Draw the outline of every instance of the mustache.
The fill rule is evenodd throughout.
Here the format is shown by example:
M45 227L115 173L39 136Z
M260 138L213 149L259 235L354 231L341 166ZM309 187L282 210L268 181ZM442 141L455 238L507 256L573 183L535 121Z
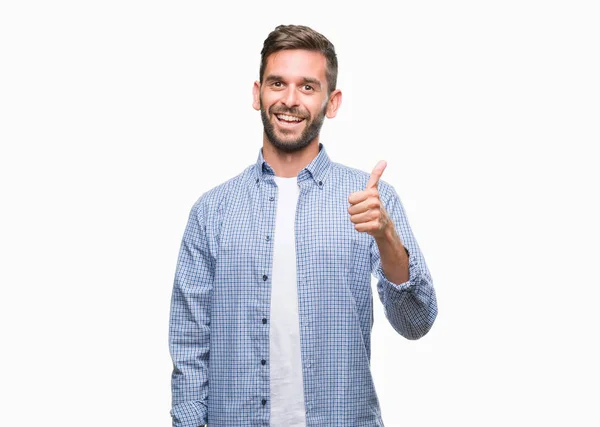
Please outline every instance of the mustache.
M311 116L306 112L304 112L299 109L295 107L291 107L293 108L271 108L270 111L271 114L287 114L295 116L301 118L305 119Z

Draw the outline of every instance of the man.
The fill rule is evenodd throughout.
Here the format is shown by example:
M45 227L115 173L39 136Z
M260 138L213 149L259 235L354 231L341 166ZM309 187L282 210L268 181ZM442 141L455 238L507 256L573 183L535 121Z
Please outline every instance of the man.
M330 161L318 135L325 117L334 118L342 102L341 90L336 89L337 61L333 45L322 35L305 26L279 26L266 38L261 54L260 79L253 84L254 108L260 111L264 126L263 143L256 162L235 177L203 194L192 208L182 242L174 284L170 323L170 348L174 366L172 381L174 426L197 427L206 423L211 427L242 427L253 426L298 427L384 426L370 370L370 336L373 320L371 273L378 277L377 290L390 324L404 337L417 340L428 332L437 314L435 293L428 270L394 188L380 179L387 163L379 162L371 174Z

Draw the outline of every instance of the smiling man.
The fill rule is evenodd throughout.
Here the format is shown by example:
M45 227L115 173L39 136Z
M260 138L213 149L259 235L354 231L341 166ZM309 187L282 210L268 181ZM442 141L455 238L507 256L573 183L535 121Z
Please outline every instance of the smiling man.
M170 348L174 366L172 375L173 425L184 427L236 427L259 426L286 427L380 427L384 425L370 369L370 342L373 320L372 273L377 279L378 295L391 326L407 339L419 339L430 330L438 311L431 277L395 189L381 178L387 162L379 161L370 174L331 161L318 137L325 118L335 118L343 97L336 85L338 67L334 46L322 35L306 26L278 26L264 41L258 81L253 85L253 107L260 112L264 127L263 142L256 161L237 176L203 194L192 207L181 246L172 295L170 325Z

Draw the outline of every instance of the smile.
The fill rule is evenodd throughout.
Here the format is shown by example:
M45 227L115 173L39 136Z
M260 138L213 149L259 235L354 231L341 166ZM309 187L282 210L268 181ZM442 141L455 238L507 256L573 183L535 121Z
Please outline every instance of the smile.
M276 117L279 123L280 122L281 123L294 125L303 121L305 119L298 117L285 114L275 114Z

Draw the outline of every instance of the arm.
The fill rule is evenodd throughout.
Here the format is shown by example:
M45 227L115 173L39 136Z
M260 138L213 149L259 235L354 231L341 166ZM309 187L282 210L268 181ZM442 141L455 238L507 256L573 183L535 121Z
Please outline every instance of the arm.
M200 199L192 208L181 244L175 277L171 302L169 337L170 351L173 363L172 382L172 407L171 414L174 427L196 427L207 424L208 375L210 324L210 300L214 277L214 261L210 254L206 234L205 222Z
M371 247L371 270L378 280L377 287L380 299L383 304L386 317L397 332L408 339L418 339L425 335L430 329L437 315L437 305L435 292L430 274L418 245L413 235L400 200L392 185L379 183L382 195L382 202L393 225L384 236L373 240ZM389 279L398 280L397 284ZM387 197L384 202L384 192Z

